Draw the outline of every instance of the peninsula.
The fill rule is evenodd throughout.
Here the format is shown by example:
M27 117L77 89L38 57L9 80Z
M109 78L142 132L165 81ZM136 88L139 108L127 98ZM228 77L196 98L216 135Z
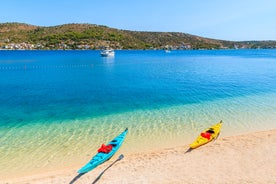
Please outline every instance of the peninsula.
M241 49L276 48L276 41L245 41L239 42L213 39L177 32L156 32L134 31L116 29L101 25L89 24L69 24L47 27L38 26L21 23L0 23L0 50L55 50L59 49L68 50L98 50L106 47L110 47L114 49L137 49L141 50L146 49L178 49L182 50L189 49L187 50L208 49Z

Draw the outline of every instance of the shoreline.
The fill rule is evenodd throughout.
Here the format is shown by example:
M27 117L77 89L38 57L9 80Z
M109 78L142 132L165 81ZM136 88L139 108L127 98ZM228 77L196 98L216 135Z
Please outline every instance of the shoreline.
M270 129L272 130L254 132L238 135L225 137L221 136L215 141L186 153L189 145L185 145L177 147L162 149L155 151L125 154L123 159L111 167L101 178L98 183L206 183L276 183L276 173L275 175L276 165L272 163L276 156L276 129ZM0 183L10 184L11 183L48 183L55 184L69 183L77 174L76 170L82 166L76 166L60 170L25 176L14 176L11 178L0 179ZM112 158L92 171L87 173L76 180L75 184L92 183L99 174L114 161L115 161L121 152L120 151Z

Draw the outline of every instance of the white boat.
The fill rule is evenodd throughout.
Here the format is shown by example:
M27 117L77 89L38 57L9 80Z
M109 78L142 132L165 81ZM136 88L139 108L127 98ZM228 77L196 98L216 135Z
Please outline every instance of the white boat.
M115 53L113 49L108 49L104 50L100 53L102 57L112 57L116 54Z

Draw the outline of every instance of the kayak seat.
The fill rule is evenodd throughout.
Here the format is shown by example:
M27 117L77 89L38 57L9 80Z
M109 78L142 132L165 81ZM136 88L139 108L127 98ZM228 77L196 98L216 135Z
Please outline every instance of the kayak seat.
M116 147L118 145L116 144L109 144L113 146L111 147Z
M112 140L110 145L112 145L114 147L118 146L117 145L117 140Z
M213 129L212 128L206 131L207 132L212 134L215 133Z

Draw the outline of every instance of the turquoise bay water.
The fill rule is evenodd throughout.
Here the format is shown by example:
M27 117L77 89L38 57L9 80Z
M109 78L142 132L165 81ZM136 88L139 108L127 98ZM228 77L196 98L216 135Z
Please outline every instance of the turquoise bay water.
M101 143L107 142L128 127L130 131L121 152L136 152L188 144L200 131L222 119L224 121L223 130L225 136L252 131L276 128L276 50L216 50L214 51L173 51L169 54L162 51L116 51L115 58L104 58L100 57L99 51L0 51L0 153L0 177L7 175L10 169L20 172L38 172L42 169L47 170L72 166L81 167L80 163L86 163Z

